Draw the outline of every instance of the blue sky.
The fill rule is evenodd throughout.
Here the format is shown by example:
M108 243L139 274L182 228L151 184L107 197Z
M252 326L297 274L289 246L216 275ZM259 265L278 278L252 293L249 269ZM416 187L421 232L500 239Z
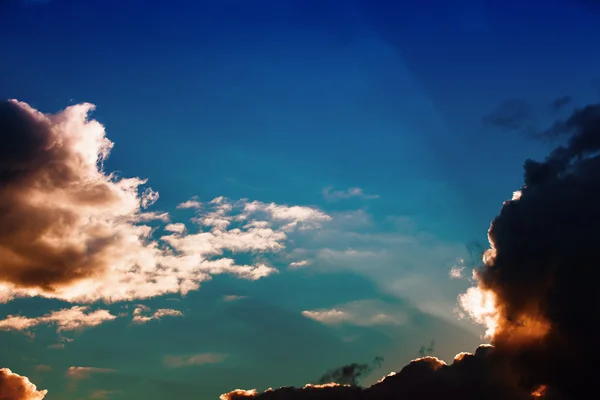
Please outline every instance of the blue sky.
M50 392L47 398L76 399L107 398L119 399L212 398L232 389L308 383L330 368L383 355L386 361L371 379L398 368L417 355L419 347L435 339L437 355L444 359L477 346L483 330L455 314L456 296L469 287L469 263L460 264L470 240L486 241L486 230L502 204L522 184L522 160L543 155L548 148L517 133L496 131L482 125L482 118L508 98L526 99L536 112L537 124L549 122L548 104L558 96L571 95L577 105L598 98L600 61L597 19L600 9L591 2L558 0L538 4L485 0L459 0L451 6L432 0L409 6L380 1L350 0L103 1L54 0L42 2L9 1L0 4L0 98L17 99L42 112L51 114L85 101L97 105L92 117L102 124L114 146L103 168L126 177L142 177L161 196L151 208L171 213L171 222L185 222L191 232L199 228L189 219L206 217L216 205L184 209L176 206L190 199L203 204L221 196L235 208L257 201L269 223L278 222L266 205L306 207L314 213L288 230L281 223L272 229L285 235L281 249L232 255L238 264L259 262L279 271L253 281L234 274L216 274L182 297L176 293L110 303L101 298L87 306L92 310L103 309L118 317L93 327L61 331L51 319L25 330L0 331L2 364ZM0 316L19 315L33 319L85 303L40 297L17 298L0 306ZM137 315L151 316L157 310L180 311L142 323L131 321ZM452 266L466 266L464 278L450 279Z

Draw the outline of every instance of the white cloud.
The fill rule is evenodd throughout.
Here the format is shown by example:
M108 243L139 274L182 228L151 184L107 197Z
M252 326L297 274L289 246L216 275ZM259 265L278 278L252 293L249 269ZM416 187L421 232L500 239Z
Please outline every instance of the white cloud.
M54 115L43 114L24 103L12 102L9 106L20 116L25 135L30 139L32 150L23 155L22 163L29 163L29 171L9 186L0 186L0 202L12 212L0 215L0 226L11 226L9 235L0 230L0 257L3 261L3 268L0 272L0 302L7 302L16 297L41 296L77 303L129 301L176 293L184 295L217 274L231 274L241 279L256 280L278 272L268 264L265 256L282 252L292 235L319 227L331 220L330 216L314 208L244 200L234 201L220 196L206 203L193 198L177 206L194 210L193 220L202 226L199 230L189 231L182 222L170 222L169 213L147 210L158 198L158 193L149 188L142 189L146 181L140 178L122 178L103 170L103 162L108 156L114 144L106 138L104 126L88 117L94 107L88 103L72 106ZM231 256L224 256L225 252L235 254L247 253L248 262L240 266ZM165 222L162 230L148 225L149 221Z
M147 306L140 305L134 309L132 321L140 324L148 322L152 320L158 320L164 317L182 317L183 315L182 311L171 309L158 309L149 315L143 315L147 314L151 311Z
M310 265L310 261L306 260L301 260L299 261L295 261L290 263L289 266L291 268L299 268Z
M336 306L332 308L328 309L306 310L302 312L303 316L317 321L327 325L333 325L348 324L360 326L391 325L398 325L406 323L410 316L395 307L376 300L359 300Z
M58 332L79 330L97 326L105 322L118 318L106 310L99 310L88 312L89 307L75 306L71 308L55 311L40 317L31 318L20 316L9 315L8 317L0 321L0 330L12 330L25 331L42 324L52 324L56 326Z
M172 355L165 356L163 359L163 364L168 368L177 368L210 364L217 364L222 362L229 356L225 354L213 353L198 353L200 354L172 356Z
M377 199L381 196L374 194L366 194L363 189L356 187L352 187L344 191L338 190L333 190L333 187L329 186L323 189L323 196L326 200L331 202L341 200L353 198L370 199Z

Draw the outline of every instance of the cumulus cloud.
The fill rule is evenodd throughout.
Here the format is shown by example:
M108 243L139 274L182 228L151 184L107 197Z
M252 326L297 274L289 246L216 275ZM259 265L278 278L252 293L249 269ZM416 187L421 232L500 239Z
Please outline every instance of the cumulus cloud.
M32 318L15 315L10 315L6 318L0 321L0 330L9 330L26 331L41 324L51 324L56 326L58 332L73 331L97 326L105 322L113 320L117 318L107 310L101 310L89 311L89 307L81 306L75 306L69 309L63 309L55 311L40 317L36 317Z
M370 199L377 199L381 196L373 194L366 194L363 189L356 187L352 187L344 191L340 190L333 190L333 186L329 186L323 189L323 196L326 200L331 202L353 198Z
M134 309L132 322L140 324L146 323L152 320L158 320L164 317L182 317L183 315L182 311L171 309L158 309L152 313L151 312L150 308L142 305L140 305Z
M44 399L48 391L46 390L37 390L37 388L27 377L19 375L6 368L2 368L0 371L0 398L4 400L40 400Z
M245 398L278 399L290 398L303 399L331 398L362 399L416 398L421 399L575 399L588 397L593 390L600 351L596 343L596 326L600 320L597 283L600 279L597 252L600 235L597 225L600 215L600 104L592 104L575 110L568 118L558 121L536 136L543 137L564 138L564 144L558 146L542 161L527 160L524 164L524 183L519 192L504 203L498 216L492 221L488 233L490 245L474 274L475 286L459 297L459 305L473 320L486 326L491 345L479 347L474 354L459 353L449 365L434 357L423 357L412 362L398 372L389 375L370 388L362 389L343 386L295 388L284 388L259 394L246 394ZM223 397L229 399L244 398L235 392ZM341 318L338 311L322 318Z
M153 221L168 223L170 218L167 212L147 210L159 198L158 193L149 188L143 188L147 180L139 178L126 178L104 171L103 165L113 146L101 124L88 117L94 107L90 104L81 104L69 107L56 114L43 114L20 101L0 102L0 302L6 302L20 296L41 296L82 303L102 300L108 302L141 299L172 293L186 294L216 274L231 274L243 279L256 280L278 272L263 260L238 266L233 258L223 257L224 253L248 253L253 257L283 251L291 233L319 227L332 217L311 207L283 205L244 200L234 201L221 197L205 203L194 197L179 206L194 210L192 222L200 225L197 232L189 232L183 223L175 222L164 225L163 235L146 223Z
M212 353L198 353L200 354L186 355L168 355L163 358L163 364L168 368L179 368L183 367L196 366L208 364L217 364L223 362L228 357L226 354Z
M302 312L303 316L317 321L327 325L333 325L348 324L360 326L389 325L399 325L407 322L409 318L408 314L404 313L393 308L380 301L372 300L359 300L340 305L330 309L306 310Z

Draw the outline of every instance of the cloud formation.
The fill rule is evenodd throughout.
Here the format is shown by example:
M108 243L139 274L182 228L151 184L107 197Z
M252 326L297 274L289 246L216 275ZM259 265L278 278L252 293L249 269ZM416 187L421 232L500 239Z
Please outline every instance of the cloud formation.
M87 367L76 366L72 366L67 369L66 375L68 378L76 380L82 380L89 379L94 374L98 374L113 373L117 370L105 368Z
M520 191L504 203L498 216L492 221L488 234L490 245L474 275L476 285L458 298L462 309L477 322L485 325L492 345L479 347L474 354L459 353L449 365L433 357L422 357L366 389L338 386L296 389L284 388L259 394L228 394L223 398L298 399L378 399L401 398L436 399L571 399L586 398L593 390L600 351L596 343L595 327L600 321L597 283L600 279L597 252L600 234L597 224L600 218L600 104L592 104L576 110L566 119L558 121L537 136L563 138L565 143L553 150L544 161L527 160L524 164L524 183Z
M180 355L176 356L170 355L163 357L163 363L166 367L171 368L179 368L183 367L196 366L208 364L217 364L222 362L228 357L226 354L212 353L198 353L200 354L186 355Z
M0 330L9 330L26 331L39 325L44 324L50 324L55 325L58 332L80 330L97 326L105 322L115 320L116 316L111 314L108 310L101 310L89 311L89 307L81 306L75 306L69 309L63 309L55 311L40 317L31 318L15 315L9 315L4 320L0 320Z
M222 256L225 252L257 255L284 250L289 235L296 231L317 228L332 218L324 213L311 207L290 206L246 200L232 201L221 196L204 204L194 197L178 206L196 212L191 221L197 228L193 229L181 222L169 223L160 231L147 224L151 221L166 223L170 220L169 213L148 210L159 198L158 193L145 186L146 180L138 178L125 178L104 171L103 165L113 146L101 124L88 117L94 106L86 103L72 106L56 114L44 114L21 102L11 100L0 104L0 301L5 302L20 296L41 296L83 303L101 300L109 302L142 299L172 293L184 294L196 289L213 275L227 273L243 279L256 280L278 272L263 261L239 266L233 258Z
M304 310L301 315L327 325L333 325L348 324L360 326L389 325L399 325L407 322L409 318L408 314L396 310L382 302L373 300L359 300L340 305L330 309Z
M40 400L44 399L47 393L47 390L37 390L37 388L27 377L19 375L6 368L2 368L0 371L0 399L5 400Z
M182 311L171 309L158 309L152 313L149 307L140 305L134 309L132 322L140 324L146 323L152 320L159 320L165 317L182 317L183 315Z
M344 191L338 190L333 190L333 187L330 186L323 189L323 196L326 200L331 202L353 198L370 199L377 199L381 196L373 194L366 194L362 188L352 187Z

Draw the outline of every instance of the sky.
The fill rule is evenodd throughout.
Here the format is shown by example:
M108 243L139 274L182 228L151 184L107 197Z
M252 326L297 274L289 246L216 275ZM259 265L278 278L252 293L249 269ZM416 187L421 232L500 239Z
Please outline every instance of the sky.
M0 337L0 365L30 380L51 399L210 399L237 388L256 389L314 383L329 370L352 362L369 363L378 355L384 358L364 380L367 385L416 358L422 345L443 360L487 342L484 327L461 315L456 298L473 286L472 268L481 262L475 241L488 248L487 230L504 203L524 184L523 160L544 157L555 145L528 135L556 119L551 106L558 98L571 99L558 113L599 100L600 92L599 17L600 6L592 1L553 0L541 4L495 0L425 1L409 5L377 0L192 0L152 1L0 0L0 101L0 123ZM507 124L517 113L527 124Z

